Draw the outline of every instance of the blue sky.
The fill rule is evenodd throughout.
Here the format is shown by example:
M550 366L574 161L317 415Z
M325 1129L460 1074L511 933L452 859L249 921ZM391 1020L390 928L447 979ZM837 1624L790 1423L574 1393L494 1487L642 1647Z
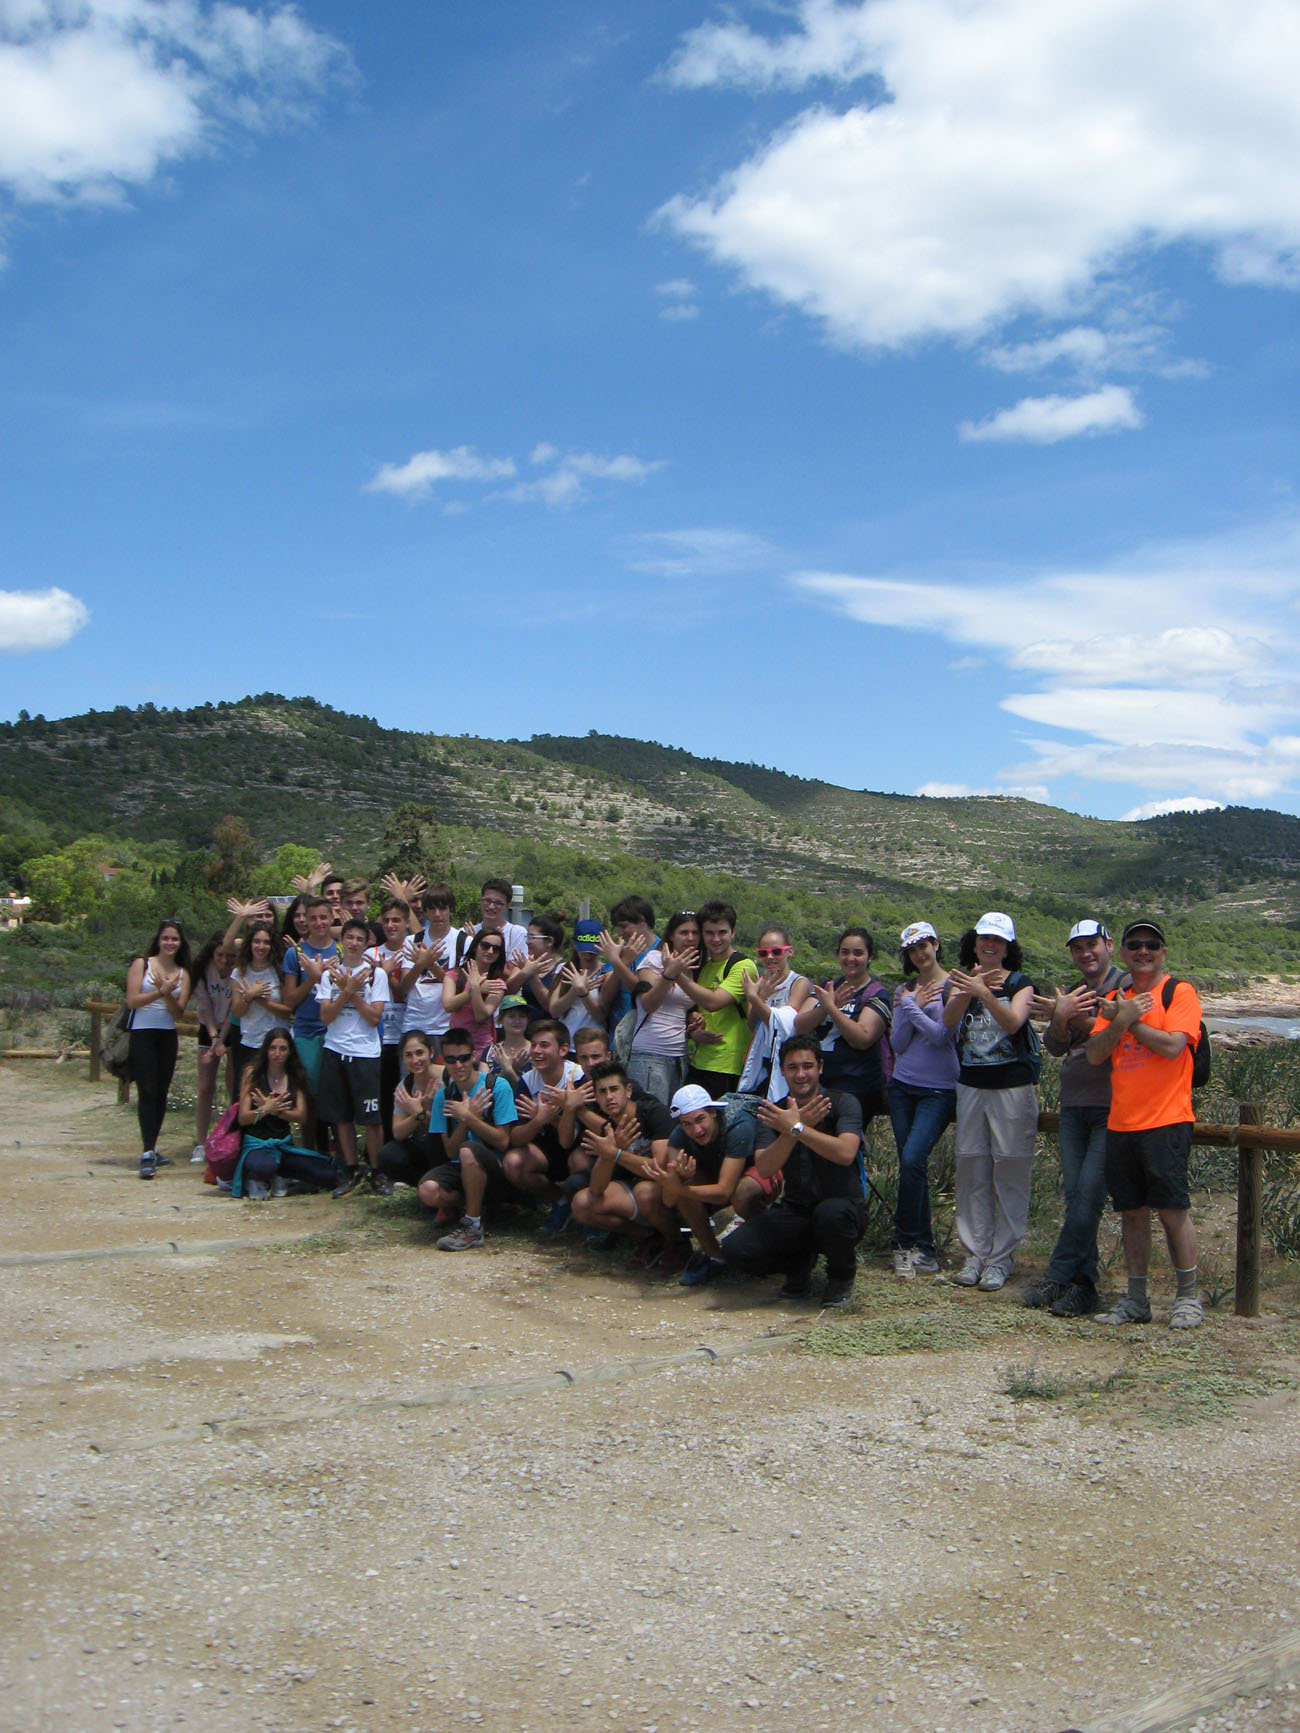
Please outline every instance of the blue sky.
M312 696L397 727L501 736L609 730L877 790L1018 792L1102 817L1229 800L1300 811L1300 508L1296 488L1300 246L1300 7L1288 0L902 0L774 5L571 3L221 5L193 0L0 0L0 714L200 703L267 689Z

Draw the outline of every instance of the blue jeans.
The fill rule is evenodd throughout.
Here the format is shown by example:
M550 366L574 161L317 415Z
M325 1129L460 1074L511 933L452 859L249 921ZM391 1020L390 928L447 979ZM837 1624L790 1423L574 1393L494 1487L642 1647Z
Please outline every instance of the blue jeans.
M955 1115L955 1091L915 1086L893 1079L886 1088L889 1112L899 1156L899 1176L895 1224L894 1247L901 1249L917 1249L934 1256L928 1181L928 1156Z
M1107 1110L1106 1106L1062 1106L1059 1116L1059 1142L1065 1201L1064 1220L1048 1266L1048 1279L1064 1283L1078 1282L1096 1289L1098 1273L1097 1231L1106 1202L1105 1158Z

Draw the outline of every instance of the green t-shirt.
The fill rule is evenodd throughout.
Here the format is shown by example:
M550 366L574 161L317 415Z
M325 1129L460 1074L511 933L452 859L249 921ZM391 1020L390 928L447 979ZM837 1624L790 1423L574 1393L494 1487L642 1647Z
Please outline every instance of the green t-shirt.
M700 986L713 990L720 988L732 996L736 1004L717 1011L702 1013L707 1030L723 1038L721 1044L693 1045L691 1063L698 1070L738 1075L743 1069L752 1034L745 1016L745 978L757 979L757 967L752 959L742 958L733 963L724 980L723 974L728 958L707 961L700 969L697 978Z

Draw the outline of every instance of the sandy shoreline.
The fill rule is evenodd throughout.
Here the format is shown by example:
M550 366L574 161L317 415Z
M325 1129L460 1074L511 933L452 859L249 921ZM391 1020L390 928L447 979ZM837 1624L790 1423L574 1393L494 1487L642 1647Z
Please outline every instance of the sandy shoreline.
M1275 977L1265 977L1234 993L1217 994L1208 992L1201 993L1202 1006L1206 1017L1249 1017L1253 1016L1300 1017L1300 984Z

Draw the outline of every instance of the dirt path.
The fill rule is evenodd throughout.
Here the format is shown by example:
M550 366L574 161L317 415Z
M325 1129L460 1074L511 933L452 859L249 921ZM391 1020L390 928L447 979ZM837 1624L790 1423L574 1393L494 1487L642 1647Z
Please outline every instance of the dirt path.
M67 1067L0 1065L0 1288L5 1304L3 1435L0 1444L6 1538L0 1726L16 1729L426 1729L896 1729L1049 1732L1090 1723L1294 1630L1299 1612L1300 1320L1292 1286L1267 1289L1274 1316L1247 1326L1219 1308L1190 1344L1158 1326L1134 1340L1025 1313L1014 1300L866 1273L856 1313L830 1324L777 1305L771 1283L693 1293L630 1274L621 1262L499 1237L481 1254L438 1255L427 1232L381 1202L231 1204L177 1165L146 1186L135 1177L133 1119ZM1300 1728L1300 1697L1282 1688L1201 1725ZM168 1245L182 1254L13 1263L14 1257ZM1013 1366L1049 1398L1017 1401L1005 1393ZM812 1330L816 1352L769 1339Z

